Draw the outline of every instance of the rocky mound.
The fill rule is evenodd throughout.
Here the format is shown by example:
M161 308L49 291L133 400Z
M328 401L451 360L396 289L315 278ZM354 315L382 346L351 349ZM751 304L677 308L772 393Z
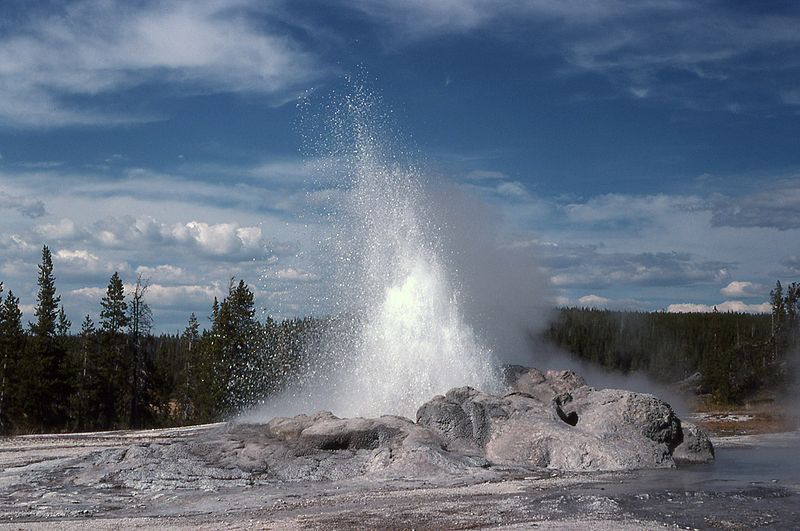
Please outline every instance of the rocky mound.
M379 478L422 478L460 473L493 475L493 465L573 471L606 471L675 466L675 461L704 462L713 459L713 449L707 435L694 425L682 424L668 404L650 395L610 389L595 390L572 371L547 371L514 366L505 368L509 392L501 397L465 387L450 390L446 395L434 397L418 409L416 422L397 416L343 419L326 412L289 418L278 417L265 424L230 424L196 438L178 441L169 445L152 444L112 450L95 457L86 479L117 486L164 488L179 485L212 488L216 480L246 484L257 481L334 480L363 476Z
M514 366L506 368L506 378L512 392L502 397L489 395L467 387L450 390L445 396L437 396L419 409L416 422L438 434L446 443L446 447L456 452L476 452L496 464L522 464L566 470L622 470L640 468L672 467L676 460L703 462L713 459L713 449L706 434L694 426L686 431L669 405L651 395L613 389L594 390L581 377L570 371L549 371L545 374L535 369Z

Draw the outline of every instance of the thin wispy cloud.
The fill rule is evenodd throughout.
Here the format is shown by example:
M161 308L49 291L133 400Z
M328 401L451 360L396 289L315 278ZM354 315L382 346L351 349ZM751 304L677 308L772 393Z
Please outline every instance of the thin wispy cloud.
M147 85L170 86L176 91L189 93L234 92L257 93L284 99L286 93L319 76L324 69L313 56L287 34L271 30L260 18L264 11L253 11L260 3L237 0L182 2L98 0L82 0L32 11L13 30L7 31L0 40L0 120L6 124L39 127L91 124L119 124L159 119L161 113L156 110L131 112L124 104L125 92ZM119 96L122 102L100 106L96 101L105 95Z
M487 37L524 40L535 32L542 54L559 54L575 71L592 72L606 77L619 88L619 93L642 99L670 100L688 108L739 112L749 106L762 107L797 103L796 81L800 66L792 58L800 48L800 10L790 9L775 13L767 10L721 3L668 0L639 2L593 1L510 0L498 2L471 0L375 2L364 0L354 3L355 7L391 30L386 36L389 46L408 45L445 35L475 32ZM753 80L767 64L772 73L780 76L780 82L765 94ZM747 101L732 101L734 93Z

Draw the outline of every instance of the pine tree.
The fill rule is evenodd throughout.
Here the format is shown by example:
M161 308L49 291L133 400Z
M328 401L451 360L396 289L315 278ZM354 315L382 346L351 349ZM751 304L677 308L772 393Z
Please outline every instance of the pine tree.
M140 428L140 414L147 406L146 400L142 404L143 391L148 385L148 378L150 371L146 370L144 357L143 338L149 335L152 327L152 315L149 305L145 302L144 297L148 287L148 281L140 274L137 278L131 298L127 323L129 328L131 360L131 383L130 428Z
M39 288L37 296L37 306L34 312L35 317L37 318L36 323L31 323L30 325L33 336L39 339L52 339L56 333L56 321L60 296L56 296L55 278L53 274L53 266L51 252L45 244L42 251L42 262L38 267L39 271L38 284Z
M101 304L102 308L100 316L101 318L101 328L104 332L112 334L121 334L127 323L127 305L125 301L124 287L118 272L114 272L109 282L106 295L102 300Z
M179 385L177 403L178 414L180 421L186 422L195 417L195 410L194 403L196 399L196 389L195 380L199 361L198 357L200 342L199 324L194 311L189 318L188 324L181 337L181 341L184 348L184 361L180 377L178 381Z
M774 288L770 293L770 298L772 309L772 340L773 344L772 355L772 362L776 361L783 350L785 339L784 326L786 319L786 311L785 300L783 294L783 288L779 279Z
M787 287L784 301L784 305L786 310L787 322L787 329L791 344L795 344L797 340L798 332L800 332L800 317L797 316L800 311L800 284L794 282Z
M67 380L64 371L64 361L65 353L62 345L56 341L58 306L60 299L56 292L52 258L49 248L45 244L42 251L42 261L39 267L37 305L34 312L37 321L30 324L32 342L22 365L21 381L27 391L27 400L24 406L32 429L39 430L59 429L66 425Z
M68 336L72 323L67 317L65 311L63 304L59 310L57 318L56 327L56 336L60 338L64 338Z
M217 356L217 371L220 387L220 412L223 417L229 416L253 404L261 397L264 381L263 361L259 341L264 335L259 333L261 327L255 319L254 297L252 292L244 281L240 280L237 285L231 278L228 296L219 306L212 329L218 342Z
M98 384L97 371L97 333L91 317L87 314L82 323L79 335L79 349L74 352L73 361L73 366L75 386L75 392L72 397L71 410L74 416L75 429L79 431L89 430L98 427L95 423L97 418L99 409L97 388Z
M230 416L253 404L262 397L265 386L264 357L261 346L263 342L263 329L255 318L254 299L252 292L244 281L236 282L231 278L227 297L220 302L215 298L212 308L212 323L211 330L202 334L198 361L193 379L197 388L193 402L198 420L211 421Z
M126 353L127 349L127 338L124 332L128 322L124 286L117 271L110 278L106 294L101 301L100 321L103 352L102 359L98 360L100 381L99 398L101 406L99 413L99 423L104 429L127 427L130 417L129 385L130 369Z
M25 348L25 336L22 323L22 313L19 308L19 301L10 290L5 299L0 302L0 362L2 366L2 376L0 380L0 434L11 433L22 424L22 403L20 399L23 391L18 383L21 358Z

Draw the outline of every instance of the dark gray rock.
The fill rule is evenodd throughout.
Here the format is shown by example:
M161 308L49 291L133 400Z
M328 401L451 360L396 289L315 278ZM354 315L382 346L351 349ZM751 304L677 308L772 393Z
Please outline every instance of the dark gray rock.
M713 446L707 433L694 424L685 421L681 423L682 433L682 442L673 450L673 459L678 463L704 463L714 460L715 455Z

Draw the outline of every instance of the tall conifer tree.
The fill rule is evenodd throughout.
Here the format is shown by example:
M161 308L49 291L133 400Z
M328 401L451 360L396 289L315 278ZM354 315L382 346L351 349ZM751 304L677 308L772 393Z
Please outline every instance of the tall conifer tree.
M2 372L0 379L0 434L10 434L20 424L21 408L20 398L22 391L19 384L19 367L22 354L25 348L25 336L22 323L22 313L19 307L19 301L10 290L5 299L0 301L0 361Z
M39 266L37 304L34 313L36 321L30 324L32 343L21 366L21 380L26 390L26 401L23 406L32 430L59 430L66 425L67 381L64 362L65 352L62 346L56 340L58 311L60 299L56 292L55 279L51 252L45 244L42 250L42 260Z
M100 323L102 335L103 354L102 359L98 361L100 382L99 397L100 404L99 421L103 428L115 428L127 427L130 416L129 385L128 385L130 369L126 354L127 348L127 338L124 331L128 321L124 287L118 272L114 272L109 281L106 294L101 301Z

